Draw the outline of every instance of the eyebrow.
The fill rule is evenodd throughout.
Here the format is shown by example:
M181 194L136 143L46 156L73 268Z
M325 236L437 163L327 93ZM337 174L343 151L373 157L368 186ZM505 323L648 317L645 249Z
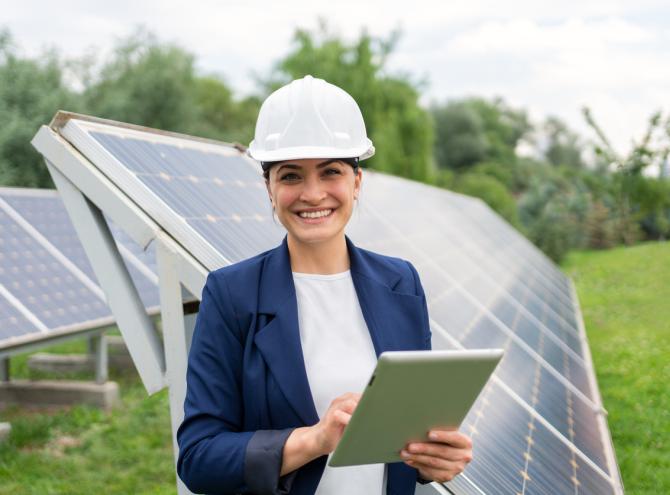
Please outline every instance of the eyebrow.
M277 172L278 174L281 170L281 169L285 167L290 169L299 170L303 167L297 164L289 163L287 164L283 164L278 167ZM330 159L320 163L316 165L316 168L322 168L330 164L336 162L338 162L342 159L336 158L332 159Z

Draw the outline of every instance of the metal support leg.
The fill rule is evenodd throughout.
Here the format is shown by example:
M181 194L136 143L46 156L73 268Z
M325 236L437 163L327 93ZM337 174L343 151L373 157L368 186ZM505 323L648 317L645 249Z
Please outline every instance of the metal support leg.
M158 236L156 250L160 282L160 295L162 324L165 359L167 367L166 375L169 388L169 397L175 465L178 457L178 445L176 439L176 432L183 419L183 406L186 393L187 343L187 334L183 306L181 285L178 276L176 254L171 248L172 242L167 236ZM179 495L187 495L191 493L177 475L177 486ZM189 324L194 320L189 317Z
M10 379L10 357L0 358L0 382L8 382Z
M93 269L122 334L145 387L150 394L162 389L165 384L164 372L165 368L164 354L160 337L146 311L119 251L102 212L90 201L55 167L47 160L47 166L89 259Z
M108 379L108 354L107 343L105 334L102 333L90 338L89 342L92 351L91 354L94 358L95 368L95 381L99 384L105 383Z

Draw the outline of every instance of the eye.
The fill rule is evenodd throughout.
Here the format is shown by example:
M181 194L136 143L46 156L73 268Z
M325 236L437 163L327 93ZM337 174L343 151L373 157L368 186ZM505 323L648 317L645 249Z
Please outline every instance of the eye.
M326 168L324 175L341 175L341 171L339 169L335 168L328 168L327 170Z
M283 181L288 182L295 181L300 179L299 175L295 173L286 173L285 175L281 176L280 180Z

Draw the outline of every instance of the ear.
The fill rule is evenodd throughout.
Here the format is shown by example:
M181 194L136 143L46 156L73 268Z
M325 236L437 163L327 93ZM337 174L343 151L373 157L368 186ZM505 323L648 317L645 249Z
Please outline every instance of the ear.
M355 176L354 191L354 198L357 198L360 192L360 189L362 184L362 180L363 174L362 169L359 165L359 167Z

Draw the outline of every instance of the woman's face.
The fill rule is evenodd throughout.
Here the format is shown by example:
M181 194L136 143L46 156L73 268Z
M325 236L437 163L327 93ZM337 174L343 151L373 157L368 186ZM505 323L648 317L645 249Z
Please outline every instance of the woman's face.
M359 193L362 177L361 168L355 174L352 167L346 163L329 159L299 159L284 161L274 165L270 170L269 180L266 184L278 218L295 241L312 244L325 242L342 235L345 227L351 216L355 199Z

